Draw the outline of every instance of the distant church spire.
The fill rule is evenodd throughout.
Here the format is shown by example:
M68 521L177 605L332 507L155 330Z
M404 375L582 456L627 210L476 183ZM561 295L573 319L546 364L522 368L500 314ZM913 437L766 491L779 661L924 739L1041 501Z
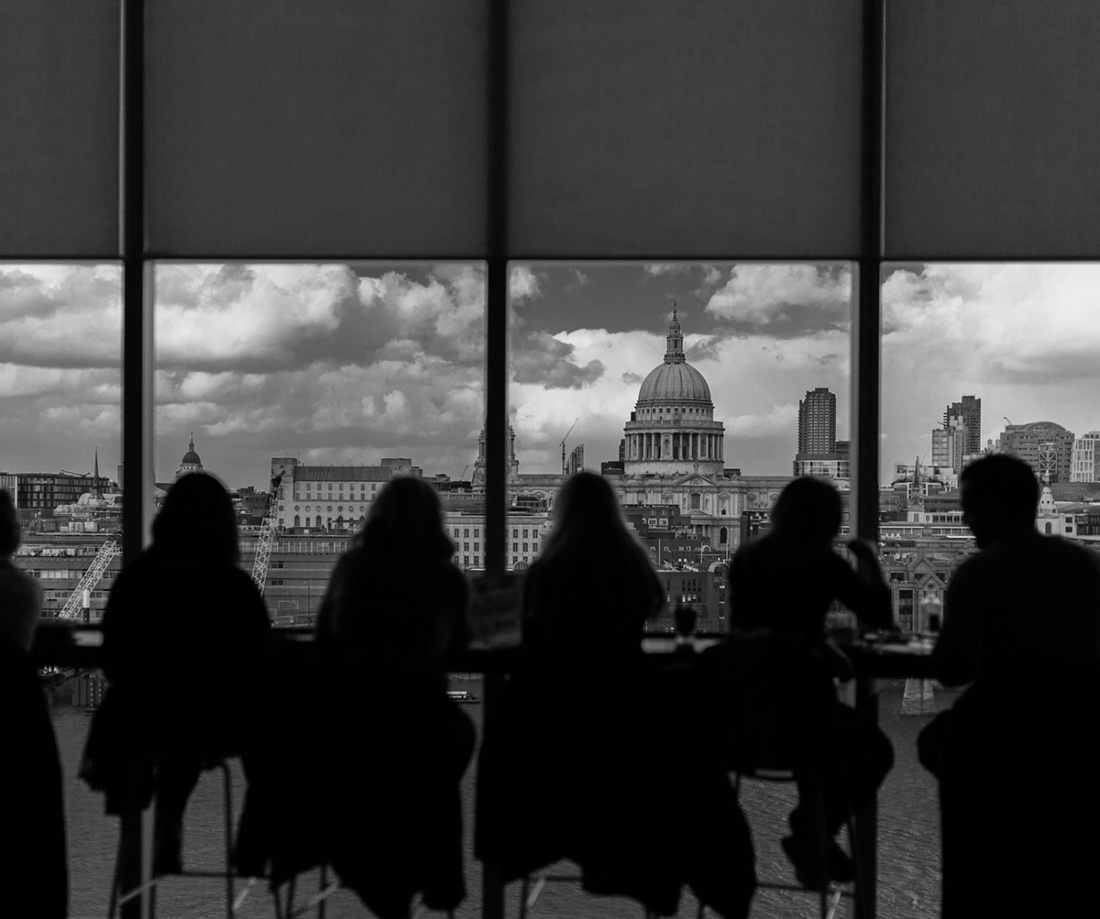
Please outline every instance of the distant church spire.
M97 498L102 496L102 492L99 484L100 472L99 474L98 455L98 447L96 447L95 452L92 494Z
M666 339L666 353L664 363L681 363L687 361L683 349L683 337L680 324L677 317L677 304L675 300L672 315Z

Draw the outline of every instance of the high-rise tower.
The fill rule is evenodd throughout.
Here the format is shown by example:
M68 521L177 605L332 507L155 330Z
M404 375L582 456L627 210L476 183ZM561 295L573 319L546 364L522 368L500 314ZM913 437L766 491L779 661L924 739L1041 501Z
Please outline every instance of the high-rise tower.
M944 415L944 429L965 428L965 435L963 439L962 450L962 455L970 455L982 453L981 422L981 399L971 395L964 395L960 401L947 406Z
M798 428L798 451L799 455L814 454L830 454L836 452L836 396L826 387L819 387L811 391L807 391L805 398L799 402Z

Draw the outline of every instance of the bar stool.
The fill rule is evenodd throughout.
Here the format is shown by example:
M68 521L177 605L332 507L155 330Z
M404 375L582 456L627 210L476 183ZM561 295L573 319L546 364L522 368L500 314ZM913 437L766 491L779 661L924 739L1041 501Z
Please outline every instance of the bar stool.
M239 899L235 894L235 872L232 864L233 842L232 776L227 760L221 760L210 768L220 770L223 781L223 803L225 858L225 866L223 871L184 870L170 874L175 877L206 879L213 878L224 879L225 883L227 919L232 919L235 911L239 909L254 883L254 879L246 887ZM126 855L126 834L120 830L119 841L109 903L108 919L114 919L117 909L147 890L154 889L163 876L153 876L149 881L125 892L121 890L123 865Z
M855 836L854 823L850 815L846 823L850 849L855 866L855 880L850 888L829 880L823 871L823 882L819 888L807 888L799 884L773 880L758 881L757 888L803 893L816 893L819 898L821 919L833 919L842 898L847 897L855 901L857 916L865 915L865 906L860 895L864 888L862 882L862 868ZM759 767L735 772L734 785L735 792L739 797L744 780L753 780L765 783L791 783L797 780L794 772L789 769ZM814 797L817 805L814 810L815 835L820 845L818 856L820 865L826 865L830 838L827 829L823 793L818 785ZM698 918L702 919L706 914L704 905L700 904Z

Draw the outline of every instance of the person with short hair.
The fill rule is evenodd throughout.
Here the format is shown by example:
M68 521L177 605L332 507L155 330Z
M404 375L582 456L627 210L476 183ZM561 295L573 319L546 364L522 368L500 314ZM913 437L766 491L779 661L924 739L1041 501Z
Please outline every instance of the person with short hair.
M826 616L835 600L854 612L865 630L892 628L891 598L871 546L856 539L847 544L858 565L855 570L832 546L841 524L842 506L838 491L824 480L804 476L787 484L772 509L770 532L738 549L730 565L729 586L732 667L739 675L737 704L745 720L743 756L749 768L781 765L794 770L799 790L799 804L789 817L792 833L781 842L802 885L817 888L827 878L842 882L854 879L854 863L834 839L851 814L876 793L893 763L893 749L880 728L838 701L834 680L851 678L850 662L825 639ZM822 866L814 814L823 805L828 838L827 863ZM816 801L818 787L825 801Z
M919 736L920 761L939 778L943 851L943 916L948 919L1009 915L1086 915L1095 909L1092 874L1100 860L1100 796L1095 777L1100 768L1092 726L1100 693L1100 552L1038 531L1035 518L1041 489L1032 468L1016 457L999 453L975 460L962 471L960 482L963 519L970 527L979 551L964 561L950 578L945 599L942 630L933 654L934 674L946 686L970 685L950 709L937 717Z

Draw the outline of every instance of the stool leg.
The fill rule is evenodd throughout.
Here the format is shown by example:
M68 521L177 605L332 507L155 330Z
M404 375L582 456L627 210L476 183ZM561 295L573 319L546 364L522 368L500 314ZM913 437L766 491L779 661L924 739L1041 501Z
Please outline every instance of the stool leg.
M323 863L320 868L320 890L325 890L328 886L328 868L327 863ZM321 900L318 905L318 919L325 919L327 898Z
M116 860L113 875L109 902L108 919L114 919L116 913L118 902L122 871L122 863L124 855L124 833L123 835L120 819L119 843L118 841Z
M520 895L520 900L519 919L526 919L527 903L529 888L529 875L525 875L522 880Z
M233 852L233 830L232 821L233 817L232 800L231 772L228 763L224 761L220 765L223 776L224 803L225 865L227 919L233 919L235 894L234 885L234 876L232 860Z
M824 789L816 779L813 782L816 802L815 811L815 830L817 837L819 849L818 855L821 874L821 884L819 892L820 912L821 919L827 919L829 911L828 902L829 879L828 874L828 857L830 838L827 825L826 803L824 796Z
M857 843L855 821L853 817L849 817L847 824L847 829L849 844L855 868L855 879L853 893L855 904L855 914L858 919L867 919L872 913L871 904L866 901L865 893L867 889L864 876L864 868Z

